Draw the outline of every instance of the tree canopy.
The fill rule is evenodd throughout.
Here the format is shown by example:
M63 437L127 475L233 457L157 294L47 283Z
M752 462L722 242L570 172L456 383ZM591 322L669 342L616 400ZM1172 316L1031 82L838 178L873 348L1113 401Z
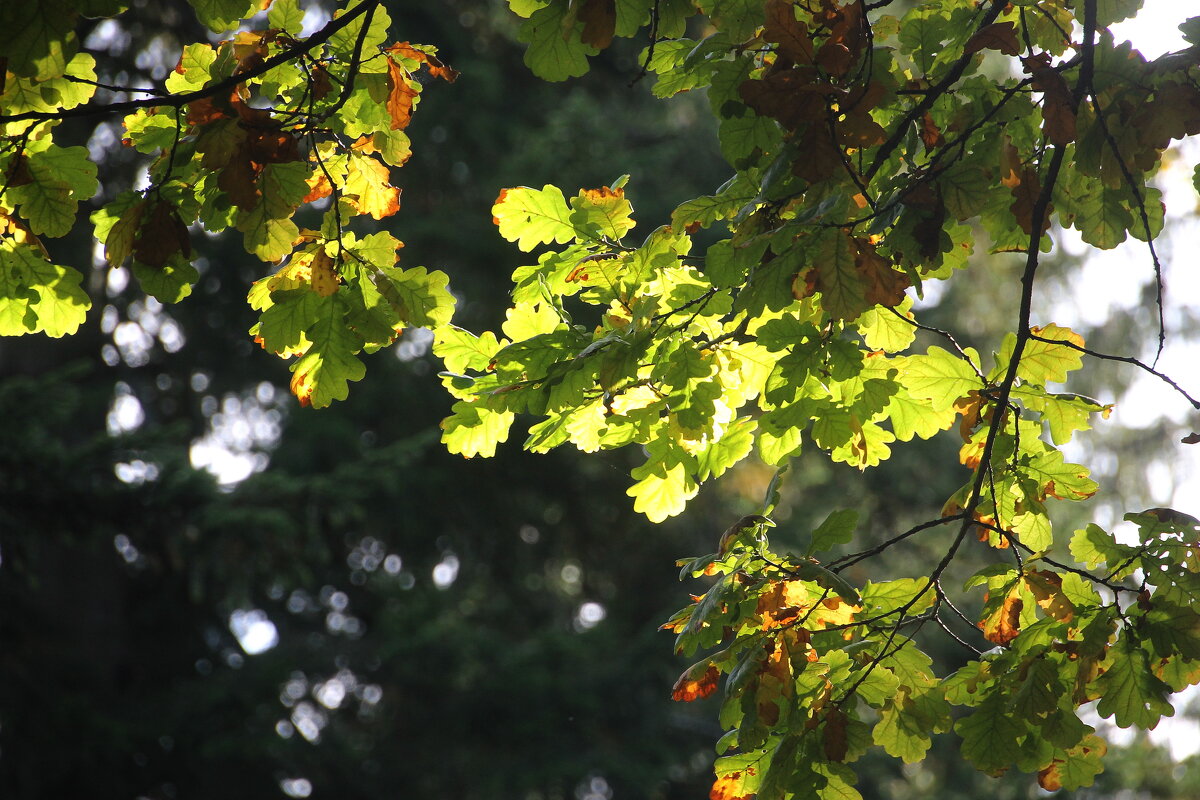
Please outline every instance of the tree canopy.
M444 447L467 458L493 456L519 418L529 426L524 449L541 454L568 443L586 454L628 447L642 454L627 487L633 509L656 523L681 514L703 486L747 462L764 465L759 506L731 509L711 536L714 552L680 560L681 578L711 578L695 601L665 622L680 652L698 660L674 684L673 698L690 702L724 690L712 798L856 798L854 763L875 747L907 764L923 759L937 734L954 732L964 759L986 774L1029 771L1047 791L1092 785L1107 745L1079 716L1085 704L1123 728L1151 728L1172 712L1171 695L1200 681L1200 521L1174 508L1125 509L1135 541L1055 508L1095 497L1101 485L1066 452L1113 408L1072 386L1091 362L1116 361L1168 384L1195 410L1200 401L1155 365L1168 337L1157 239L1166 214L1155 178L1172 143L1200 133L1200 16L1182 26L1190 48L1149 61L1109 28L1139 11L1140 0L936 0L919 4L833 0L512 0L529 69L549 82L576 78L618 38L645 41L635 76L660 98L703 91L731 177L708 194L684 200L648 234L632 217L640 179L623 176L599 187L505 187L491 207L497 233L526 255L512 273L511 304L497 330L475 333L455 323L451 274L401 263L402 242L379 224L402 211L393 173L414 158L406 131L424 91L452 91L457 74L430 45L409 43L377 0L348 1L313 30L299 0L191 2L213 39L187 45L161 86L124 86L101 80L75 29L80 19L120 15L122 2L7 4L0 14L5 75L0 112L0 334L70 336L88 319L90 265L59 264L54 241L88 226L80 210L97 192L97 165L70 131L122 114L122 142L144 158L145 177L91 212L89 234L103 251L102 271L129 266L147 297L187 304L210 237L232 230L262 266L248 292L254 342L290 363L292 394L317 409L347 398L370 358L409 328L428 328L453 405L440 426ZM961 486L901 529L881 531L848 503L801 535L804 546L782 553L767 538L793 460L813 448L856 475L935 437L957 447ZM1042 313L1043 263L1068 227L1095 250L1140 239L1155 292L1155 340L1104 353ZM999 264L1016 264L1016 280L996 302L1010 320L1007 334L971 347L961 325L929 325L915 308L933 284L970 285ZM888 571L894 548L919 538L939 556L916 573ZM945 671L926 653L929 632L941 632L966 653L965 664Z

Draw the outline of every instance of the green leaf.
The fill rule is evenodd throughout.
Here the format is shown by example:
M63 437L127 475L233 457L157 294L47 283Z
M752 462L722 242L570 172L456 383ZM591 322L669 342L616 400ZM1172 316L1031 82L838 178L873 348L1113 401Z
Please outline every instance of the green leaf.
M477 402L458 401L454 404L451 416L443 420L440 427L444 430L441 439L449 451L470 458L475 456L492 457L498 444L507 440L514 414L506 411L494 411Z
M395 267L386 267L381 270L383 279L376 281L376 285L387 299L392 302L402 321L413 327L435 328L449 323L454 311L455 300L447 288L449 279L447 275L439 270L429 271L424 267L414 267L403 271Z
M653 522L661 522L668 517L677 515L683 511L687 501L698 493L698 486L685 466L684 459L686 454L667 443L655 442L650 449L650 456L646 462L633 470L632 476L637 482L626 491L627 495L634 498L634 510L644 514Z
M855 326L869 349L893 353L907 349L915 339L917 330L911 309L913 301L910 296L906 296L902 302L893 309L877 305L863 313L855 322Z
M1172 716L1174 712L1168 698L1171 693L1170 687L1152 673L1147 663L1146 653L1135 645L1127 634L1109 652L1110 662L1107 669L1095 680L1096 691L1100 698L1095 710L1104 718L1112 717L1119 728L1135 726L1145 729L1152 729L1163 716Z
M913 701L909 697L907 692L901 691L895 694L891 702L884 705L880 711L879 720L873 729L872 736L874 743L882 747L887 753L908 763L915 763L923 759L932 743L931 733L925 725L925 721L915 710Z
M75 333L84 320L91 301L81 287L82 274L68 267L53 264L44 258L35 246L5 239L0 241L0 335L10 336L41 332L53 338Z
M223 32L235 27L237 23L253 14L257 9L257 4L251 0L188 0L196 12L197 16L201 22L215 32Z
M489 331L477 336L459 327L447 324L437 327L434 332L433 353L443 359L447 370L453 373L462 373L469 369L483 372L502 345L493 333Z
M298 36L302 31L305 13L299 4L298 0L273 0L268 13L268 23L270 27L281 29L294 36Z
M926 355L909 356L898 359L899 374L898 379L914 398L930 400L933 410L940 411L951 408L958 399L965 396L972 390L981 388L981 382L969 363L938 347L929 347Z
M825 519L812 533L811 541L806 553L810 555L828 550L837 545L847 543L853 538L853 534L858 522L858 511L854 509L841 509L831 512Z
M552 0L551 4L534 11L522 25L518 33L518 39L528 44L524 59L526 65L540 78L550 81L561 81L582 75L588 71L587 56L594 55L599 51L579 41L579 31L583 24L576 22L568 3L563 0Z
M993 775L999 774L1016 760L1020 753L1020 738L1026 735L1028 729L1026 725L1015 719L1003 693L994 690L977 708L971 715L960 720L955 724L954 729L963 739L961 750L963 756L980 770Z
M76 14L68 3L57 0L41 0L37 2L7 2L0 6L0 26L4 33L4 54L7 59L7 69L18 75L45 81L63 74L77 45L72 30Z
M877 583L868 581L862 592L862 601L864 616L871 617L892 612L912 602L911 606L905 611L905 615L917 615L927 610L932 606L936 596L927 579L902 578Z
M333 400L344 400L348 395L348 382L360 380L365 374L365 367L356 356L362 350L362 342L347 326L345 321L346 309L342 300L336 294L319 299L314 322L304 332L311 344L307 352L292 365L293 378L290 387L302 404L311 404L315 408L327 407Z
M575 238L577 232L570 220L571 212L560 189L551 185L546 185L540 190L524 187L503 190L492 208L493 217L501 235L509 241L515 242L522 251L528 252L538 245L552 243L564 244Z
M30 182L8 189L11 200L16 203L34 233L55 237L63 236L74 226L79 202L89 199L97 190L97 167L84 147L60 147L43 139L40 143L32 143L26 149Z
M311 345L304 332L314 323L321 305L321 298L307 287L274 293L272 297L273 304L263 312L256 330L257 335L264 349L277 354L288 354L297 350L305 351Z

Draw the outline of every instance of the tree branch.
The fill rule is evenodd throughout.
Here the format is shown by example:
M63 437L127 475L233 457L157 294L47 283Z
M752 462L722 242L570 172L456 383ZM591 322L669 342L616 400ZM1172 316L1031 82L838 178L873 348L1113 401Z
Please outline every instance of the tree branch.
M102 105L90 105L53 112L28 111L12 115L0 115L0 124L27 121L52 121L126 113L140 109L166 105L178 108L193 101L215 96L233 89L241 83L264 74L272 69L307 53L328 41L332 36L358 18L378 7L380 0L365 0L349 11L330 21L326 26L303 41L265 60L260 64L197 90L180 94L147 98Z

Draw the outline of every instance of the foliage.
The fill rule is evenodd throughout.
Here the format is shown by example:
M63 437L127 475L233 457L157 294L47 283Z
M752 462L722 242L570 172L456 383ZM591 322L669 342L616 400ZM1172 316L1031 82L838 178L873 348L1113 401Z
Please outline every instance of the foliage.
M1200 680L1200 522L1171 508L1128 513L1136 543L1091 524L1069 535L1053 530L1051 500L1085 501L1099 490L1085 466L1067 461L1061 448L1111 407L1062 387L1086 357L1124 361L1180 387L1136 356L1096 352L1075 331L1032 316L1042 257L1060 228L1073 227L1091 247L1110 249L1130 236L1147 242L1156 278L1163 207L1152 181L1170 142L1200 133L1200 17L1184 25L1193 48L1149 63L1107 28L1138 10L1139 2L934 0L892 16L889 2L729 2L512 0L532 71L551 81L584 74L590 56L649 27L643 62L660 98L702 88L719 123L721 150L735 174L713 194L685 201L639 244L624 179L570 196L554 186L502 190L492 209L500 234L537 260L513 272L512 304L499 331L477 335L452 324L444 274L394 266L399 242L384 232L362 235L346 228L352 216L389 217L398 207L387 171L409 157L403 130L419 93L416 72L454 78L429 48L386 43L386 15L363 1L304 39L296 4L275 0L264 31L242 32L217 47L190 45L161 94L123 104L130 145L155 157L147 190L125 194L92 216L110 266L131 259L145 291L167 302L183 298L193 277L189 225L241 230L247 251L280 266L251 289L256 338L268 351L295 358L292 388L301 401L327 406L365 373L358 355L387 345L403 325L431 327L454 408L441 426L444 445L463 456L492 456L520 414L536 417L524 446L537 453L568 443L587 453L633 445L646 454L628 489L635 509L657 522L681 513L702 485L753 456L776 469L759 512L732 525L713 554L680 562L684 576L715 578L705 593L667 622L684 654L706 653L675 685L676 700L711 696L726 676L713 798L858 797L852 764L874 745L907 764L923 759L935 733L956 732L963 757L983 772L1032 771L1047 791L1091 785L1107 746L1077 714L1086 702L1119 726L1149 728L1173 712L1169 695ZM54 20L22 7L8 26L49 31L10 53L3 111L5 333L72 333L87 307L76 272L45 257L41 238L65 235L95 182L85 151L52 142L54 122L89 113L91 66ZM880 465L902 441L960 436L959 460L971 476L928 520L852 553L858 515L843 508L815 529L806 553L774 553L764 535L790 462L806 447L862 471ZM916 319L912 303L929 281L966 279L989 259L1019 257L1023 265L1012 331L982 354ZM913 536L930 539L943 532L942 557L925 572L855 586L845 573ZM975 656L952 674L939 674L915 638L924 627L940 627ZM943 579L973 539L997 558L955 591ZM200 7L205 23L222 30L252 9L228 3ZM298 208L330 198L317 230L293 223ZM953 619L967 619L993 648L984 653L954 632ZM964 611L983 589L982 610L970 620Z

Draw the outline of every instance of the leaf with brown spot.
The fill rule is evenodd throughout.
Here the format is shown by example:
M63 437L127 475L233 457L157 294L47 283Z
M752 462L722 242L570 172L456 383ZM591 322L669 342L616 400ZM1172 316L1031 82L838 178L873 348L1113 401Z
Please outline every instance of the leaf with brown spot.
M310 268L310 282L314 291L321 297L327 297L337 293L342 278L335 267L334 259L326 253L325 248L320 248L314 256Z
M993 49L1010 56L1018 56L1020 52L1020 44L1016 36L1014 22L1000 22L986 25L974 34L967 42L964 48L964 54L970 54L985 49Z

